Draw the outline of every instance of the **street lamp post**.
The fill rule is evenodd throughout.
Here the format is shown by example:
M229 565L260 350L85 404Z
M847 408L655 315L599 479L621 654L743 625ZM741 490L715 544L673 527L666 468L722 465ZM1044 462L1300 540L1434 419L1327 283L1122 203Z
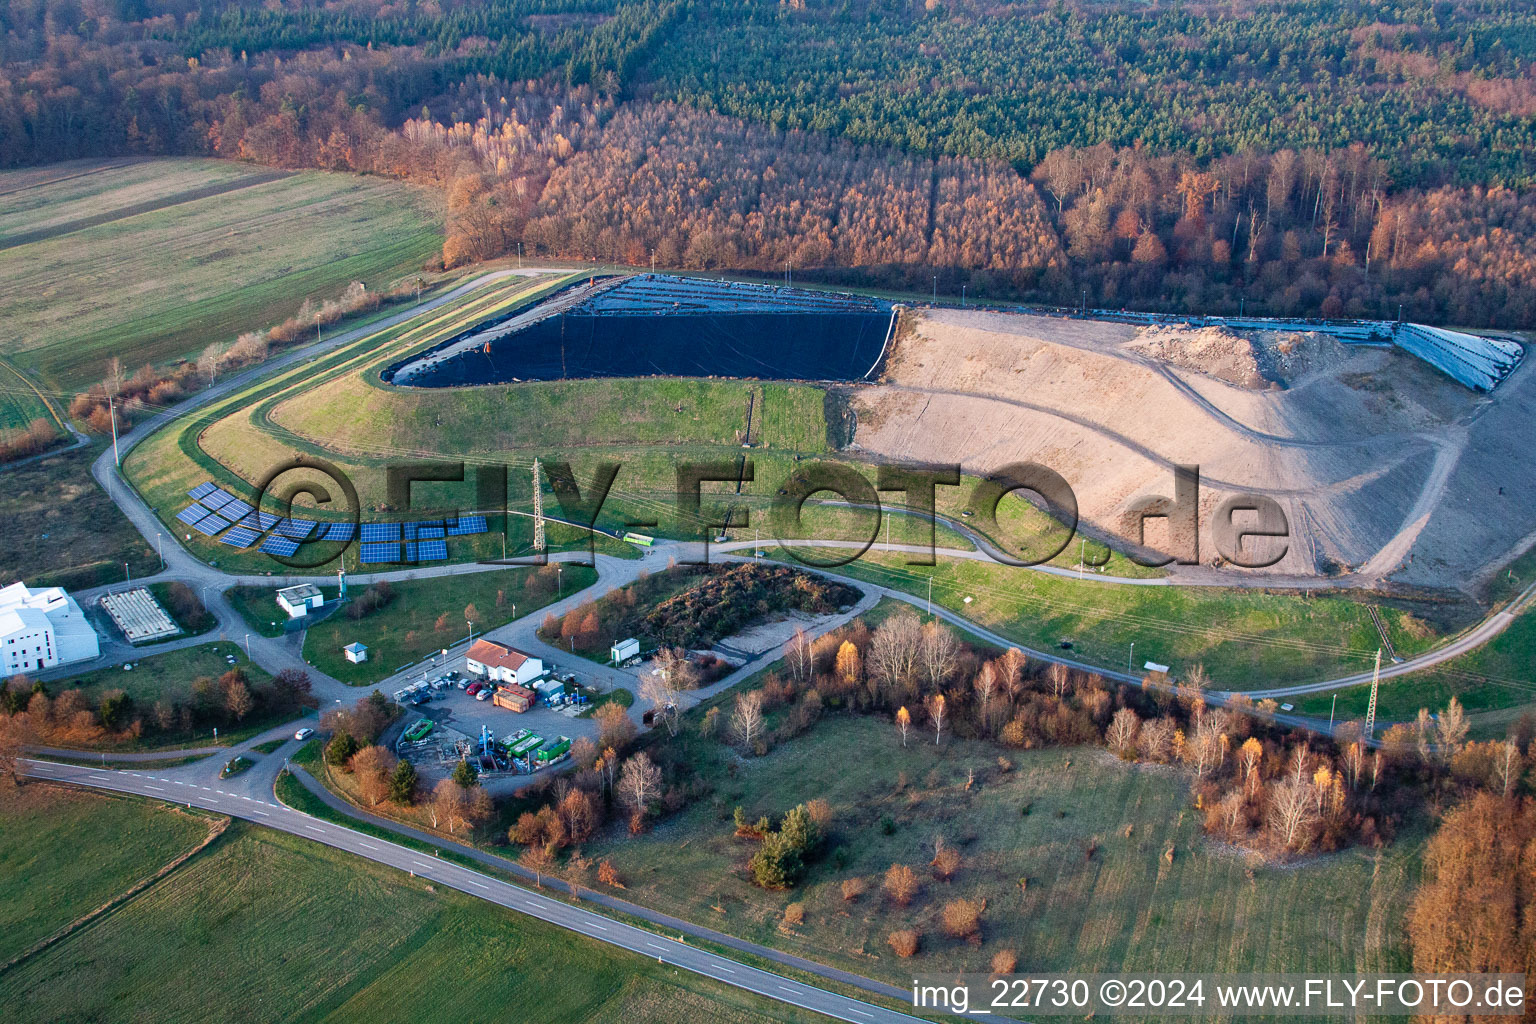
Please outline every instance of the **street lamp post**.
M563 564L556 561L557 575L557 599L563 598Z
M933 577L929 574L927 589L927 613L930 618L932 617L932 589Z
M245 636L245 644L248 660L251 658L250 645L250 635L248 632Z
M1127 675L1130 676L1132 674L1131 669L1133 660L1134 648L1134 642L1131 642L1128 654L1127 663Z

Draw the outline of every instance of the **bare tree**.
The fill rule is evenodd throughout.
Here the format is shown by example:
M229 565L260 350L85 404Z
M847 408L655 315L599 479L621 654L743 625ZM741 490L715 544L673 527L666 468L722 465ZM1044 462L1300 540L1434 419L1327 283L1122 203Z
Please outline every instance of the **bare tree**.
M1262 761L1263 751L1262 745L1256 738L1250 737L1244 743L1239 750L1238 757L1238 763L1243 776L1245 788L1248 793L1254 792L1258 784L1258 769Z
M734 704L731 722L732 732L742 747L749 751L753 750L763 725L762 694L758 689L738 694Z
M663 668L663 660L660 653L657 658L657 668L642 677L640 684L640 695L652 705L654 716L662 721L670 735L676 735L681 713L681 684L683 674L675 663L669 662Z
M458 822L464 819L467 815L468 798L466 790L451 779L445 778L437 783L427 804L429 822L433 828L454 831Z
M1311 831L1317 819L1311 787L1304 783L1289 779L1270 790L1268 820L1270 827L1286 849L1303 850L1311 840Z
M797 628L786 647L786 662L791 675L797 682L804 683L811 678L813 667L812 642L804 628Z
M1439 757L1448 764L1460 750L1466 738L1469 726L1461 703L1453 695L1436 722L1435 732L1439 747Z
M1106 738L1111 749L1122 758L1127 758L1133 753L1135 741L1140 728L1140 720L1135 711L1129 708L1120 708L1113 717L1106 733Z
M1069 670L1067 666L1058 662L1053 662L1047 670L1047 680L1051 688L1053 696L1059 699L1064 695L1069 676Z
M910 696L915 671L919 662L922 643L923 627L916 615L909 611L903 610L891 616L872 634L868 657L868 668L876 683L890 692L901 692Z
M990 728L990 706L998 688L998 675L997 670L992 662L985 663L973 681L973 688L980 703L980 718L982 723Z
M949 676L955 659L960 649L958 640L949 628L935 621L923 625L921 634L920 651L924 675L930 691L938 691Z
M654 797L658 794L662 781L661 769L654 764L646 753L640 751L625 762L618 781L618 790L622 801L635 815L643 815Z
M893 864L888 870L884 878L883 886L894 902L901 906L908 906L920 887L920 881L915 871L907 865Z
M1522 758L1517 745L1513 740L1506 740L1497 751L1495 761L1494 776L1501 789L1501 793L1505 798L1509 797L1514 786L1518 783L1523 765Z

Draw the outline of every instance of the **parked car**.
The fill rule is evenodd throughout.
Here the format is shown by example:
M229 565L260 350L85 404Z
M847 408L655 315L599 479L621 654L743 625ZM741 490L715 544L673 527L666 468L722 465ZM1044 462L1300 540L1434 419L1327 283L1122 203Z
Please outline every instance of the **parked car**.
M475 700L482 701L489 699L493 693L489 687L481 689L478 693L475 694Z
M477 681L468 685L466 692L469 696L476 696L485 689L484 684Z
M314 729L306 727L298 730L294 735L294 739L298 741L304 741L314 735Z

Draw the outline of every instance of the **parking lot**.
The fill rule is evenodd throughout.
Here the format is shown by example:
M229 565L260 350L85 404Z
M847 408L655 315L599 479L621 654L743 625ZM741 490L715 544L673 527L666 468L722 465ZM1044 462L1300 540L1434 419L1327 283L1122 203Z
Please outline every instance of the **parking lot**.
M522 713L494 704L490 698L478 699L469 693L469 686L478 681L463 670L463 658L458 658L456 667L432 669L425 678L388 692L387 696L403 698L405 730L424 717L435 726L418 744L400 742L397 752L413 761L429 784L447 775L465 751L476 757L485 784L493 790L520 786L550 770L561 768L563 761L540 767L532 758L509 758L500 743L526 730L542 742L531 746L524 740L528 755L541 746L585 736L597 739L597 725L591 717L581 717L582 706L551 707L541 700ZM493 741L494 756L490 759L480 758L483 734Z

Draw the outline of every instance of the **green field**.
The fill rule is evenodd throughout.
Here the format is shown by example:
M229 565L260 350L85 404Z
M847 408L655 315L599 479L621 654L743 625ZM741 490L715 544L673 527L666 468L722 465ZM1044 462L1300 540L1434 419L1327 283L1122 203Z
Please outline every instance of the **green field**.
M1200 662L1209 671L1213 688L1240 690L1311 681L1368 669L1380 641L1366 605L1342 595L1272 593L1256 590L1092 584L987 562L946 559L934 568L901 566L899 558L876 551L837 572L926 598L930 574L934 602L1035 649L1054 648L1063 639L1072 639L1074 659L1125 672L1135 642L1132 668L1139 671L1146 660L1169 665L1176 676ZM1433 638L1402 610L1383 606L1380 610L1397 650L1406 656L1428 648Z
M0 531L0 581L25 580L30 586L57 585L78 589L124 580L125 561L134 579L159 571L160 563L152 544L146 543L88 472L97 450L84 448L4 471L5 487L0 488L0 517L6 524Z
M0 790L0 963L8 960L111 899L195 845L207 833L207 821L157 804L33 782L16 789ZM9 978L0 976L0 993L8 989Z
M686 753L715 784L715 793L634 838L617 825L584 852L613 859L628 887L625 898L763 943L898 984L913 970L986 972L993 953L1014 950L1024 971L1406 971L1409 961L1402 918L1416 882L1420 837L1404 835L1383 851L1354 850L1297 867L1271 868L1206 841L1182 773L1128 765L1093 747L1009 752L990 744L956 740L938 748L918 731L903 749L896 729L882 720L835 715L761 758L740 759L731 748L693 737ZM732 809L740 804L753 820L816 797L828 800L835 816L832 834L799 887L773 893L750 885L742 868L755 845L733 836ZM980 947L942 936L936 919L943 903L958 897L987 900ZM911 865L925 881L912 906L902 909L883 897L880 878L893 862ZM962 866L952 881L935 881L927 867L939 835L962 853ZM920 955L905 963L892 956L885 939L892 930L911 927L923 933ZM854 876L868 882L868 891L852 903L842 899L841 882ZM804 904L805 923L787 930L779 923L790 902ZM996 765L1001 752L1017 767L1005 774ZM971 767L978 781L965 788Z
M742 1022L811 1020L810 1015L715 984L304 840L236 823L215 845L100 922L23 963L3 979L11 1021L103 1020L210 1021L406 1020L455 1022L505 1017L523 1006L540 1022L595 1021L671 1022L685 1019Z
M307 629L304 651L306 659L322 672L353 685L371 684L466 638L465 608L474 604L482 618L474 624L476 636L516 617L524 617L558 599L559 581L541 577L532 567L507 569L390 583L394 597L390 604L357 621L347 617L345 607ZM564 594L573 593L596 582L596 572L589 567L572 565L562 569ZM369 660L361 664L349 663L342 654L343 646L360 641L369 647ZM445 613L448 617L446 630L435 630L437 619ZM353 597L363 589L354 584Z
M0 274L10 285L0 305L9 332L0 350L50 388L66 392L100 380L110 355L121 356L129 370L193 354L212 341L231 342L241 332L265 328L294 314L306 299L331 299L355 279L376 290L421 267L441 246L441 201L430 191L376 178L314 171L276 177L264 169L221 161L165 159L105 166L99 173L36 185L10 198L0 220L0 238L63 232L0 249ZM234 183L246 187L197 199L196 190ZM73 231L70 225L127 212L131 214ZM0 191L19 177L31 172L0 173Z

